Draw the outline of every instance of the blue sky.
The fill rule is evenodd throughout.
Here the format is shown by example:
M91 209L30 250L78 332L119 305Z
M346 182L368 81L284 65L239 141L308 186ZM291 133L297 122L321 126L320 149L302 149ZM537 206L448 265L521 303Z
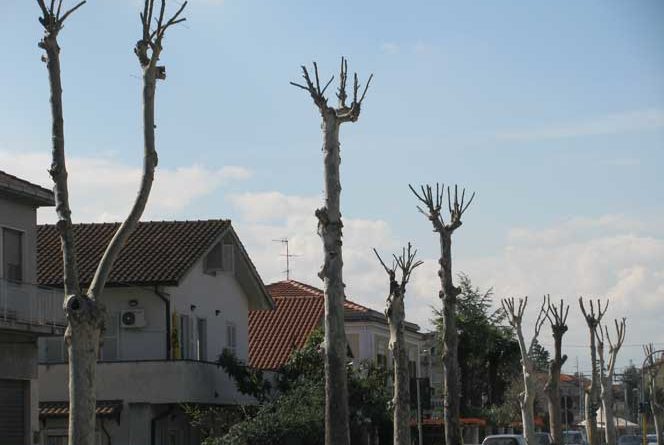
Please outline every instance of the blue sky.
M426 260L436 257L436 241L425 220L416 211L406 184L439 181L462 184L479 193L454 239L457 270L464 270L482 287L495 286L498 296L549 293L574 298L580 294L615 298L615 316L645 317L626 338L631 345L651 340L664 343L652 311L664 309L664 234L662 230L664 190L660 176L664 157L664 3L657 0L556 2L494 1L377 1L351 2L192 0L186 11L187 22L166 37L162 59L169 77L157 87L157 132L162 180L173 184L156 194L146 217L161 219L232 217L266 281L280 278L279 247L271 237L289 236L302 256L294 261L295 278L316 284L315 271L320 258L312 213L323 191L319 117L309 97L287 83L300 77L300 65L317 59L323 76L335 74L342 54L363 81L372 71L375 76L359 121L342 127L343 215L357 222L346 226L346 281L353 298L380 309L387 285L370 256L369 240L388 250L412 239ZM129 202L141 156L139 67L131 48L139 36L138 0L91 0L67 22L61 36L67 150L72 160L72 178L88 189L74 196L74 215L81 221L120 218ZM35 1L5 0L0 7L0 40L11 43L0 74L0 168L48 185L46 174L50 123L47 75L36 44L41 35ZM426 327L435 288L434 265L422 270L409 307L413 319ZM586 335L579 325L573 341L582 344ZM103 202L93 197L98 190L106 194ZM574 264L569 270L554 263ZM641 351L632 347L635 361Z

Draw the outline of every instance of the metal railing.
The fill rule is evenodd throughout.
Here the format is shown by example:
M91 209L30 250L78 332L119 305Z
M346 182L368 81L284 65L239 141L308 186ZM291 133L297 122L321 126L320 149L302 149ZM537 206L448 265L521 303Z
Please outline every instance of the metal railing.
M0 278L0 321L9 322L15 324L22 324L59 327L66 326L66 320L62 305L63 301L63 290L50 288L28 283L10 281Z

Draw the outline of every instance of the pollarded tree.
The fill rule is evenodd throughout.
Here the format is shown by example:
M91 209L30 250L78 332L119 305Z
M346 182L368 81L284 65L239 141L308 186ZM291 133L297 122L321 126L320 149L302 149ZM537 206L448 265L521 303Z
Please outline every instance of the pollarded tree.
M67 11L62 10L62 0L51 0L47 7L45 0L37 0L42 14L39 20L44 29L44 35L39 45L45 52L43 59L46 63L49 75L51 112L52 116L52 163L49 172L54 182L54 193L58 221L56 225L60 236L63 255L64 291L65 297L63 307L67 317L68 325L65 335L69 359L69 445L91 445L95 443L95 410L96 400L95 387L96 365L100 341L104 327L105 310L102 301L103 290L114 262L130 234L136 226L143 212L149 196L157 163L157 154L155 145L154 100L157 79L165 79L165 67L157 65L162 49L162 42L166 31L169 27L185 20L179 17L188 2L182 3L170 19L165 17L165 0L161 0L159 11L155 11L154 0L145 0L143 11L140 15L142 26L141 37L134 49L143 72L143 121L144 155L143 172L138 193L128 217L121 225L106 249L87 290L83 292L79 278L69 200L65 151L64 146L64 128L58 35L68 17L86 2L81 2Z
M449 214L449 222L445 222L441 214L442 204L446 187L436 184L435 197L431 185L421 186L419 194L410 184L409 187L417 199L423 203L426 208L416 207L432 223L434 231L438 233L440 246L440 254L438 275L442 286L438 296L442 301L443 329L442 339L443 343L442 361L443 365L444 400L445 443L449 445L462 445L460 418L460 378L458 356L458 333L456 323L456 312L457 298L461 290L453 284L452 269L451 241L453 232L462 225L461 218L464 213L472 202L475 194L465 203L465 189L462 190L460 201L456 184L454 190L454 202L452 203L450 188L446 188Z
M326 396L325 409L325 444L330 445L338 445L349 444L350 440L347 381L346 376L346 339L344 327L344 313L343 306L345 298L342 271L343 266L342 253L342 224L340 208L340 199L341 189L339 168L340 164L340 153L339 132L342 123L355 122L359 117L362 103L373 75L369 77L361 95L359 95L360 85L356 73L354 77L352 102L348 106L347 81L347 61L342 57L340 72L340 81L337 94L338 104L336 108L328 104L325 92L333 80L334 76L321 88L317 64L313 62L315 79L315 85L306 67L302 66L303 76L306 85L290 82L295 86L303 89L310 94L322 117L324 165L325 205L315 212L318 222L318 232L323 242L324 254L324 263L318 275L324 282L325 320L325 391Z
M579 304L589 329L590 335L591 373L591 385L585 389L585 407L586 429L589 445L599 445L600 442L597 430L596 412L600 404L599 399L600 391L599 370L597 364L596 332L608 307L608 299L603 310L600 301L598 298L596 311L592 299L589 300L590 304L590 311L586 312L582 297L579 297Z
M616 335L615 343L612 339L606 324L603 331L601 326L596 332L597 342L597 350L599 359L601 391L600 395L604 414L605 432L605 437L607 445L616 445L616 426L614 421L613 402L613 380L616 362L618 353L624 341L625 336L626 322L624 317L620 322L614 320ZM605 338L609 345L608 354L608 363L605 359L604 350Z
M655 356L657 353L663 351L655 351L652 343L643 346L644 353L646 357L644 369L641 371L646 373L647 379L647 387L650 397L649 401L654 423L658 445L661 445L661 434L662 434L660 422L661 418L664 414L664 403L658 398L657 377L662 365L662 361L656 361Z
M546 316L549 322L554 340L554 356L549 365L549 370L547 382L544 389L547 397L548 406L550 431L552 436L554 445L564 445L561 410L560 381L561 369L567 359L567 355L562 354L562 340L564 335L568 329L566 322L568 315L570 306L565 304L561 298L559 306L552 304L548 295L546 296L547 308Z
M524 338L522 326L523 318L527 304L528 298L519 298L517 307L514 298L507 298L502 300L502 306L507 316L508 321L516 333L522 359L522 368L524 387L520 403L522 417L523 433L528 445L535 445L534 405L536 396L536 386L535 369L531 353L545 319L545 301L542 305L535 323L533 336L529 344L527 345Z
M387 267L375 248L374 253L389 276L389 293L385 312L388 322L390 333L389 347L393 354L394 366L394 381L393 414L394 430L393 441L394 445L408 445L410 441L410 406L408 358L405 341L405 311L404 302L406 286L414 269L423 263L415 260L417 250L413 251L410 242L407 248L403 248L400 256L393 255L394 260L391 267ZM396 278L396 271L397 267L402 275L399 282Z

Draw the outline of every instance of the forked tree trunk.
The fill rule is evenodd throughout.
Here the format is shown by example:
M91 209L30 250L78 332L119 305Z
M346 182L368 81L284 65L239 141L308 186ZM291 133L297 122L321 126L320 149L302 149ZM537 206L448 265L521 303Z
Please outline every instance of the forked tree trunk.
M547 399L550 431L553 441L553 445L564 445L563 429L562 426L563 422L561 410L560 381L561 369L567 359L567 355L562 355L562 339L568 328L566 321L569 310L569 305L565 306L561 298L559 307L551 303L548 295L547 300L548 306L546 315L549 320L554 340L554 357L550 364L548 378L545 388L545 392Z
M606 312L608 306L608 302L602 311L600 300L597 300L597 312L596 314L592 299L590 302L590 312L586 312L582 298L579 298L579 304L589 329L590 341L591 369L592 369L590 386L585 390L585 407L586 429L589 445L599 445L600 439L598 435L597 428L596 412L600 405L599 397L600 385L600 380L599 371L597 363L597 348L596 343L597 329L600 325L602 317Z
M346 98L347 63L342 57L340 75L340 84L338 92L339 106L335 108L328 106L324 93L331 80L321 90L317 65L314 62L315 78L315 86L306 68L302 67L306 86L291 82L291 84L308 91L321 114L322 120L324 167L325 206L315 211L318 221L318 232L323 242L324 260L319 276L324 282L325 316L324 326L325 330L325 444L330 445L344 445L350 443L350 437L346 361L346 340L344 326L344 286L342 274L343 263L342 256L342 225L340 209L340 150L339 135L340 125L345 122L355 122L359 117L361 104L371 81L371 76L365 86L363 95L358 98L359 85L357 75L354 77L352 105L346 106Z
M86 1L81 2L61 15L62 0L51 1L48 8L43 0L37 0L43 16L39 19L46 33L38 45L45 50L51 95L52 131L52 162L50 173L54 183L54 191L58 220L57 227L60 236L63 255L63 267L65 300L63 306L68 322L65 338L69 359L69 418L68 441L70 445L93 445L96 441L95 427L96 423L96 365L101 337L104 327L105 310L100 300L114 261L141 217L149 196L157 162L154 132L154 100L156 81L160 70L156 65L161 49L161 43L165 30L170 26L183 20L177 18L186 5L185 1L172 18L163 23L165 0L161 0L161 11L153 34L150 29L154 4L147 1L141 18L143 23L143 39L137 45L136 51L144 71L143 108L144 142L144 158L143 173L139 190L129 215L120 227L106 249L86 294L82 294L79 280L69 199L64 146L64 134L60 62L57 36L67 18ZM152 53L148 57L148 47Z
M536 394L534 370L533 364L529 356L529 351L525 344L521 328L517 329L517 335L522 357L522 369L524 388L520 402L521 412L522 416L523 434L528 445L535 445L534 404Z
M616 426L614 420L613 378L617 356L625 338L626 320L623 318L620 323L616 320L614 320L616 335L615 343L611 338L608 327L604 326L604 331L600 325L596 336L597 340L597 347L599 358L601 391L600 395L603 408L605 424L605 437L607 445L616 445ZM605 360L605 350L604 346L605 340L608 341L609 347L608 364Z
M506 313L510 325L514 328L517 338L521 354L522 372L524 386L524 390L521 395L520 406L522 417L523 435L528 445L536 445L534 417L534 405L536 394L536 386L533 361L530 354L537 339L546 315L545 306L546 298L541 308L535 323L535 332L529 345L526 344L523 334L522 327L522 323L528 298L519 299L519 304L517 309L514 298L506 299L502 299L502 305Z
M374 251L384 269L388 273L390 289L385 312L388 322L390 333L389 347L393 354L394 370L393 422L394 428L393 445L410 445L410 390L409 385L410 379L408 363L408 358L405 340L405 310L404 303L406 287L413 270L421 265L422 261L415 261L416 251L412 251L410 242L407 249L403 249L401 256L393 255L394 261L392 268L388 268L375 248ZM401 282L396 281L396 270L397 266L401 271Z

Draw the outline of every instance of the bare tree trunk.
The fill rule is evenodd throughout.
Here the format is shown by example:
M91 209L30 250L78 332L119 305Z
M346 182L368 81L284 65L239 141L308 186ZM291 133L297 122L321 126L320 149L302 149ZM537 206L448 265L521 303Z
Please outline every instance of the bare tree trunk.
M644 346L643 349L646 356L644 363L644 369L641 371L647 373L647 386L650 397L650 406L657 439L657 444L661 445L661 436L662 432L660 423L662 415L664 415L664 404L658 400L657 381L657 376L659 372L659 368L663 364L659 361L655 361L654 355L658 352L664 354L664 351L655 351L652 343Z
M328 114L323 121L324 145L325 207L316 211L319 221L318 230L323 242L325 262L319 276L324 280L325 318L325 373L326 403L326 443L349 443L350 439L346 366L346 342L343 305L345 299L342 272L343 265L342 254L342 226L339 201L341 189L339 174L340 157L339 150L339 125L334 116Z
M502 305L508 318L509 323L515 330L522 358L522 370L524 385L524 389L520 403L522 418L523 434L528 445L536 445L534 417L534 403L536 395L536 391L534 367L530 354L538 336L546 314L545 307L546 299L541 308L535 324L535 332L529 346L525 344L522 328L522 323L523 317L527 303L527 296L523 299L519 299L519 304L518 309L515 305L515 298L502 299Z
M404 327L405 315L403 298L392 302L389 321L390 333L390 343L389 345L394 357L394 411L393 415L394 423L394 445L408 445L410 442L410 403L408 358L405 346L404 331Z
M316 85L312 82L306 67L302 67L306 86L291 82L291 84L309 92L320 112L322 117L325 193L325 206L315 211L318 221L318 232L323 242L324 264L318 276L324 281L325 315L325 385L326 391L325 414L325 441L326 445L349 444L350 440L346 362L346 339L344 327L344 313L343 306L345 298L342 274L343 265L342 254L342 225L340 207L340 196L341 190L339 169L340 159L339 128L343 122L355 122L359 117L361 105L372 77L367 82L362 96L358 99L359 82L355 74L353 101L350 107L346 106L346 91L347 69L346 61L342 57L338 94L339 108L328 107L324 94L332 79L321 90L317 66L314 62L315 77Z
M462 444L460 416L460 401L461 397L458 355L458 333L456 325L456 304L460 289L453 284L452 275L451 244L451 233L443 232L440 236L441 257L439 261L440 266L439 273L441 288L440 297L443 302L442 312L443 318L443 349L442 360L445 391L444 406L444 415L446 444Z
M550 364L548 378L545 388L548 406L550 431L553 439L553 445L563 445L564 443L562 424L560 386L560 376L562 367L567 359L567 355L562 355L562 339L568 328L566 321L569 310L569 305L565 306L561 298L559 309L551 303L547 295L548 310L547 308L547 318L549 319L554 340L554 357Z
M608 300L603 311L601 308L601 302L597 300L597 312L596 314L592 299L590 302L590 312L587 313L583 304L583 299L579 297L579 303L583 314L589 328L590 338L591 367L592 371L591 378L591 385L586 389L585 406L586 428L589 445L599 445L599 438L597 430L596 412L599 407L599 372L597 362L596 331L608 306Z
M404 248L401 256L392 255L395 261L391 269L387 267L376 250L373 250L389 277L390 291L385 312L388 322L390 333L390 341L389 346L393 353L394 367L394 377L393 416L394 430L393 441L394 445L410 445L410 404L408 359L405 341L405 313L404 302L406 286L413 270L423 263L415 260L417 251L412 252L410 242L407 250ZM401 282L396 281L396 266L401 270Z
M600 395L604 414L605 428L605 437L607 445L616 445L616 428L613 409L614 409L613 386L612 385L617 355L624 340L626 322L624 317L621 322L614 320L616 332L616 339L615 344L611 339L608 329L605 325L603 332L601 325L596 333L597 345L597 349L599 357L601 390ZM609 359L608 363L605 362L604 349L604 345L605 337L609 344Z
M455 199L452 205L450 187L447 188L448 208L450 215L450 222L446 224L441 217L441 210L444 192L444 187L440 188L437 183L435 197L431 186L422 186L419 194L413 187L409 186L414 195L426 206L425 210L418 208L433 224L434 231L438 233L441 253L439 261L440 268L438 273L441 285L439 297L442 301L443 306L442 310L444 326L443 331L443 350L442 355L444 394L444 416L446 445L462 445L460 417L460 400L461 396L458 357L458 335L456 325L456 304L460 289L453 284L452 273L451 240L452 233L461 225L461 217L475 197L474 193L464 206L465 188L462 192L460 203L457 189L455 185Z
M162 0L160 13L154 33L150 31L154 2L145 1L145 8L142 15L144 40L138 42L136 52L143 66L144 57L149 63L144 66L144 124L145 152L143 174L139 191L129 216L121 226L107 248L86 294L82 294L79 280L69 200L65 157L61 75L57 37L66 19L86 1L81 2L61 15L62 0L51 1L48 8L43 0L37 0L43 16L39 19L46 33L38 45L45 50L51 95L52 129L52 162L50 173L53 180L58 220L57 227L60 235L63 254L63 265L65 301L63 307L69 323L65 335L69 358L69 418L68 441L70 445L91 445L95 443L96 375L96 365L104 324L105 309L100 299L113 264L129 235L140 219L149 195L157 161L154 139L154 101L155 85L159 70L156 66L164 33L169 26L182 21L178 16L186 5L185 1L171 19L163 23L165 4ZM148 48L151 53L148 58Z

